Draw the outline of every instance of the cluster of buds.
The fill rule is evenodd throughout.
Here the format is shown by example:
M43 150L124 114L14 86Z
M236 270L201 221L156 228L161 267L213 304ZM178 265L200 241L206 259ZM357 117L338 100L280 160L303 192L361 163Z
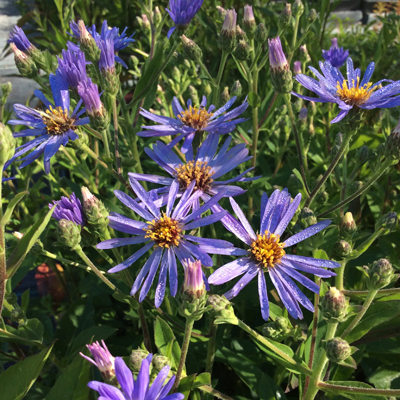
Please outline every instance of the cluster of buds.
M226 53L231 53L235 49L236 45L236 27L237 15L236 11L233 9L226 11L225 19L221 30L219 38L218 43L220 50Z
M383 258L373 262L369 269L368 273L369 277L367 286L371 290L377 290L385 287L390 284L394 277L394 270L392 264L386 259Z
M321 310L321 314L323 318L329 323L337 323L344 322L348 318L348 314L349 304L342 292L335 287L331 287L325 294L321 300L319 306Z
M357 231L357 227L352 214L351 212L347 212L342 219L342 220L339 226L339 236L344 239L347 240L351 240L353 236L356 232Z
M290 93L293 87L292 74L282 48L281 42L279 37L272 39L268 39L269 51L270 67L272 84L274 88L278 93L285 94Z
M193 261L187 260L183 262L185 278L184 276L184 282L180 294L180 302L179 313L184 317L195 321L201 319L206 309L206 302L207 298L206 291L201 264L199 260Z

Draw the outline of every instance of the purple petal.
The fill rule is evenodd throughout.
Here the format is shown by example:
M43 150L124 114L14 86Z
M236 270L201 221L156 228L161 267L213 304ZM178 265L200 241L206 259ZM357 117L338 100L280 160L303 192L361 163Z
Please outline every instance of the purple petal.
M269 303L268 299L266 282L264 274L264 271L260 270L258 273L258 288L260 304L262 316L266 322L269 318Z
M126 260L114 267L109 270L108 269L108 273L112 273L119 272L127 268L131 265L136 261L151 248L154 244L155 243L151 241L142 248L136 252Z
M245 257L247 258L241 258L233 261L219 268L208 278L208 282L213 285L220 285L232 280L233 279L249 270L251 267L255 265L250 259L251 258Z
M225 297L229 300L237 296L240 292L257 274L259 270L259 268L255 265L251 265L247 270L247 271L233 287L233 288L224 294Z
M332 220L325 220L317 223L292 236L284 242L284 247L289 247L302 241L318 233L325 228L330 225L331 221Z

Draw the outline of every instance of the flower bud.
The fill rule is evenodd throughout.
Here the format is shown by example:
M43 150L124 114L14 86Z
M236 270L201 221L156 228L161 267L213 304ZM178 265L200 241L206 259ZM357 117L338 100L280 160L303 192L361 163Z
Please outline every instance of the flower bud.
M262 44L267 40L268 34L268 30L263 23L260 23L257 27L255 31L254 39L256 43Z
M14 308L11 312L10 318L12 322L19 323L24 322L22 321L26 319L25 311L24 313L23 309L19 308Z
M345 321L347 315L348 309L348 304L343 293L334 287L331 287L326 293L324 297L320 300L320 305L322 317L330 323L337 323Z
M285 30L291 23L292 19L291 3L286 3L286 5L284 9L280 15L278 22L278 26L281 31Z
M255 32L256 28L256 23L253 11L252 6L248 5L244 5L244 10L243 27L249 39L253 39L254 37Z
M18 297L15 293L11 292L11 293L6 294L5 298L8 303L13 306L17 304L18 302Z
M161 354L155 354L152 359L152 367L153 365L152 374L153 376L158 375L158 374L165 366L170 365L170 361L169 358Z
M198 93L197 89L193 86L191 84L188 88L191 99L193 104L200 104Z
M289 322L287 318L281 317L277 317L275 321L275 326L276 324L277 329L283 330L287 330L289 326Z
M143 27L145 31L150 31L150 20L149 22L148 18L146 14L142 14L142 27Z
M375 225L375 230L383 229L385 230L383 234L385 235L390 233L396 230L398 221L397 214L394 212L389 212L379 218Z
M301 62L299 61L295 61L294 64L294 71L295 75L303 73L302 72Z
M244 40L240 40L234 52L234 56L240 61L245 61L249 58L251 49L248 43Z
M6 102L8 97L12 90L12 86L11 82L7 82L3 84L0 84L1 94L0 101L0 105L4 105Z
M316 105L314 101L310 101L308 104L308 112L310 116L311 117L315 116L317 111Z
M317 203L322 204L326 204L328 202L329 198L329 194L328 192L324 190L325 191L320 191L315 198Z
M176 66L174 66L173 69L173 75L172 73L174 81L179 84L181 81L182 75L179 68Z
M64 219L60 219L58 223L58 242L64 246L69 247L73 250L80 248L81 236L81 226L72 221Z
M304 110L301 117L299 118L304 119L308 118L307 117L307 108L303 107L303 100L299 98L293 102L292 105L293 111L296 113L301 113L299 112L303 109Z
M268 38L270 67L272 84L275 90L279 93L283 94L290 93L293 87L292 74L282 48L281 42L279 37L269 40Z
M314 213L310 208L304 207L301 211L299 216L298 219L298 224L302 227L300 228L305 229L317 223L317 219Z
M187 59L195 61L200 60L202 60L203 55L202 51L198 45L195 42L188 38L184 35L182 35L181 38L183 46L183 50L185 55Z
M311 59L307 50L307 48L305 44L299 47L300 53L300 61L304 63L308 63Z
M149 355L148 351L141 348L136 349L138 350L133 350L131 353L129 360L129 366L132 371L134 374L138 374L140 370L142 362Z
M236 37L237 41L244 40L246 41L247 40L247 36L245 32L243 31L239 25L237 25L236 28Z
M304 5L301 0L295 0L293 4L292 10L294 18L300 18L301 16L304 12Z
M207 300L207 305L211 307L210 314L216 319L221 319L229 321L229 322L237 325L237 319L234 312L233 308L230 302L223 296L215 295L210 295Z
M224 90L221 92L220 97L220 104L225 104L230 98L229 89L228 87L224 87Z
M382 259L374 261L369 271L369 278L368 287L371 291L371 289L380 289L385 287L390 284L394 277L394 270L391 263L386 259Z
M135 55L131 55L129 58L128 63L129 68L134 70L135 69L137 68L139 64L139 60Z
M236 45L236 25L237 15L236 11L233 9L227 11L223 25L220 34L218 44L219 47L223 52L230 53L233 51Z
M313 8L312 8L309 13L308 16L308 23L311 24L316 21L315 20L319 17L318 16L317 11Z
M297 193L301 188L302 190L302 184L300 180L293 174L291 174L288 181L288 187L291 193Z
M287 337L292 333L292 330L289 322L287 318L282 317L278 317L275 321L268 322L261 327L261 331L264 336L271 339L278 341L284 340Z
M351 212L347 212L342 219L342 220L339 226L339 236L345 239L351 239L354 234L357 230L357 227L352 214Z
M6 126L0 122L0 165L2 170L7 161L8 161L14 156L15 150L15 146L16 142L10 129Z
M227 15L227 10L224 8L220 6L216 6L216 7L218 11L219 16L223 19L225 19L226 13Z
M338 363L348 358L351 354L351 348L348 342L338 337L329 340L326 342L325 347L327 357L331 362Z
M337 242L336 243L333 248L333 253L335 257L339 259L343 259L350 255L352 253L352 249L350 244L346 241L345 240L341 240Z
M158 6L156 6L154 12L154 22L157 27L160 23L162 19L162 16L160 10Z
M108 225L109 220L108 219L109 214L104 205L103 202L96 197L91 193L87 187L82 187L81 189L83 200L82 205L86 220L91 225L97 230L101 231L105 229Z
M70 24L72 31L79 34L79 40L80 48L85 54L86 59L92 62L96 62L99 60L101 51L97 45L95 40L92 36L87 30L83 20L79 20L77 24L72 20Z
M234 97L232 96L240 97L242 93L242 86L239 80L235 81L230 90L231 96Z
M391 158L395 160L400 160L400 120L398 124L396 127L387 138L385 143L384 154L387 158Z
M32 58L32 57L23 52L18 49L14 43L11 43L10 46L14 53L14 60L17 68L19 72L22 76L30 79L35 78L38 74L37 68L35 63Z
M350 184L348 190L349 188L349 194L352 194L357 191L363 186L363 182L361 181L355 181Z

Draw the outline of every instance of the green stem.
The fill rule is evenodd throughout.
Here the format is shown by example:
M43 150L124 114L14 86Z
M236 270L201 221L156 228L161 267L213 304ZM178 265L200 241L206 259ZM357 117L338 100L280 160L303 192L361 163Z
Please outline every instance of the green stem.
M109 146L108 137L107 131L105 129L101 132L102 140L104 147L106 155L106 157L112 159Z
M342 293L346 296L362 296L367 295L371 292L369 291L360 291L354 290L356 291L350 290L343 290ZM391 289L386 289L380 290L379 289L378 294L383 297L388 295L400 293L400 288L389 288Z
M342 290L344 289L344 272L347 262L347 260L343 260L341 263L341 265L336 271L337 274L335 278L335 285L337 289L341 291Z
M6 270L6 253L5 240L4 231L5 227L0 223L0 321L2 318L1 316L3 307L6 285L6 277L7 279ZM0 222L3 217L2 184L0 184ZM3 166L0 166L1 170L3 169Z
M295 140L299 161L300 167L300 171L307 194L310 195L309 188L307 182L305 169L304 164L304 157L305 159L303 148L301 144L300 137L297 128L295 120L291 103L291 97L290 93L285 93L287 94L283 94L284 99L286 104L293 129Z
M304 400L313 400L318 392L318 385L321 379L323 372L328 361L325 350L321 349L319 356L315 364L312 369L312 373L307 391L305 395ZM326 341L334 338L338 324L336 323L328 323L325 338Z
M369 181L358 190L346 199L332 207L328 210L322 213L317 216L319 218L325 216L329 214L337 209L342 207L349 203L358 197L373 185L390 166L397 162L390 159L387 159L381 166L375 174L373 174Z
M118 139L118 120L117 105L117 101L115 95L112 100L113 108L113 114L114 134L114 140L115 154L116 162L117 172L120 176L121 172L121 160L119 152Z
M298 32L299 24L300 17L298 15L295 19L295 23L294 32L293 36L291 49L290 54L288 58L288 62L290 66L290 63L294 54L296 48L296 44Z
M309 207L333 171L344 154L348 151L348 147L351 139L353 135L348 133L344 136L342 144L333 160L331 162L327 170L322 177L318 182L316 186L311 193L305 204L305 207Z
M208 393L219 399L226 400L234 400L234 399L214 389L209 386L204 385L197 388L201 390L202 391Z
M345 386L341 385L337 385L321 382L317 385L323 390L336 392L343 393L347 393L364 394L374 396L400 397L400 389L385 389L365 388Z
M278 356L283 359L290 364L294 366L299 370L306 375L311 375L312 371L308 368L298 363L292 358L282 351L276 346L264 337L260 335L242 321L238 319L238 326L253 337L255 339L271 350Z
M214 91L213 98L213 103L216 107L219 101L220 91L220 87L222 76L226 63L229 53L225 52L222 52L222 54L218 72L216 80L216 87Z
M85 265L74 262L47 251L46 250L42 250L41 254L47 257L61 262L67 265L84 269L88 271L92 270L91 269Z
M182 373L185 363L188 350L190 342L191 335L194 323L194 319L190 318L187 318L186 320L184 337L182 345L181 354L179 364L176 375L176 379L172 389L173 393L176 390L179 385Z
M212 374L213 365L215 357L216 341L216 337L217 331L218 326L214 324L214 321L212 317L210 320L210 329L209 333L210 339L208 343L207 355L206 362L206 366L205 371L209 373L210 373L211 376Z
M200 66L200 67L205 74L208 78L210 80L211 86L212 84L215 88L216 87L216 83L214 79L209 72L207 67L205 65L201 59L198 59L197 61Z
M145 313L144 315L144 310L143 306L140 302L139 304L138 313L141 324L142 330L143 331L144 343L147 350L151 353L153 352L152 347L150 335L147 323Z
M369 292L365 300L361 310L359 311L350 324L341 335L341 338L345 338L357 325L360 321L368 309L375 297L379 290L375 289Z

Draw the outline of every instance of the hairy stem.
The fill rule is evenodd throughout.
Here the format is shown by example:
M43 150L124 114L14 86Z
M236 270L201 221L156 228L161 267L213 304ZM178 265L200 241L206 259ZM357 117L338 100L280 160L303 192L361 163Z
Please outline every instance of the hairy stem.
M210 324L210 332L209 330L210 339L208 343L207 355L206 362L206 366L205 371L210 373L212 376L213 362L214 364L216 345L216 338L217 330L218 326L214 324L214 321L211 317Z
M121 174L121 160L119 152L118 139L118 122L117 105L117 101L115 95L112 100L113 106L113 113L114 133L114 141L115 153L117 172L119 174Z
M213 104L217 107L218 105L220 93L220 87L222 76L226 63L229 53L225 52L222 52L222 54L218 72L216 80L216 88L214 89L213 96Z

